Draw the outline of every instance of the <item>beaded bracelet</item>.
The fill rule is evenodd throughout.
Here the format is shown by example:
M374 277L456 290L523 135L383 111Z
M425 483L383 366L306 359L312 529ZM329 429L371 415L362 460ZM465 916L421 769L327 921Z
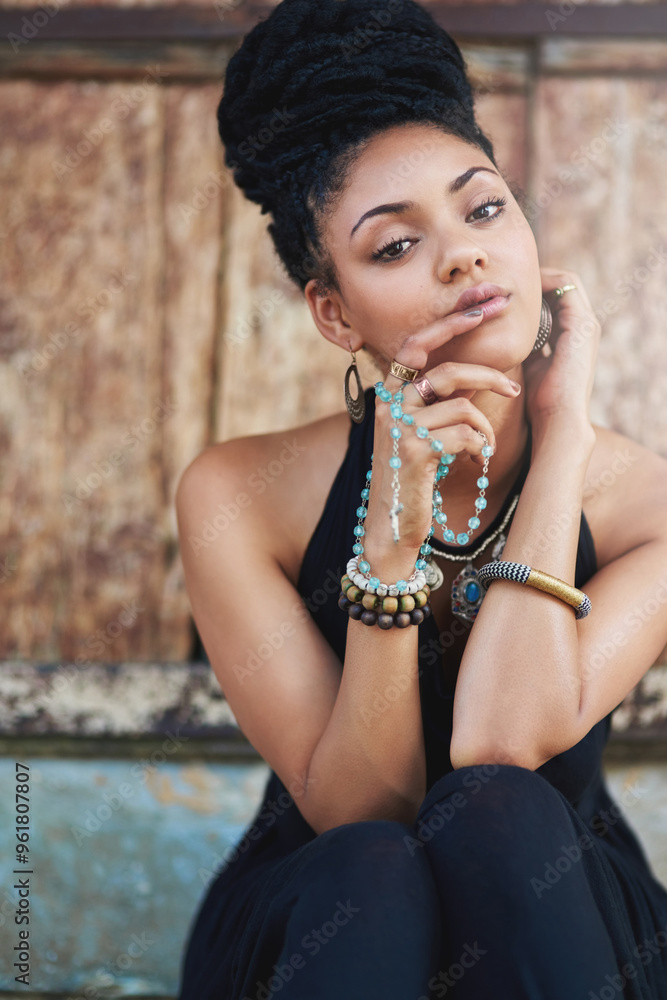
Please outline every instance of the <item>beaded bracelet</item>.
M427 584L413 594L404 593L397 596L382 596L364 591L357 587L346 573L341 580L341 591L337 605L347 612L350 618L357 620L368 626L376 625L385 630L395 627L404 628L413 625L418 626L432 613L428 600L430 589Z
M400 580L393 584L384 584L378 578L371 575L370 565L367 560L361 560L359 556L355 556L348 561L346 574L359 589L372 594L376 593L381 597L388 596L395 597L405 594L415 594L426 582L426 573L421 569L416 568L407 580Z

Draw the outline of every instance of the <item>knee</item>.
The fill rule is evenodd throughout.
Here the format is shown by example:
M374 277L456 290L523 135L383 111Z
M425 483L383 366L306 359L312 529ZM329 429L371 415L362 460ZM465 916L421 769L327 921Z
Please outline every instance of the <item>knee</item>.
M426 842L441 830L448 829L448 841L458 833L463 839L481 829L486 829L499 836L506 834L513 837L521 829L531 829L531 816L540 816L542 820L571 822L561 794L542 776L527 768L506 764L467 765L444 775L434 783L421 804L415 825L416 834Z
M437 908L437 898L431 869L422 852L411 852L408 846L414 835L414 828L402 822L382 819L349 823L325 831L316 838L318 857L326 856L326 865L314 865L314 876L328 882L328 890L372 899L374 907L383 899L393 906L399 898L409 905L413 903L416 908L428 911L429 907Z

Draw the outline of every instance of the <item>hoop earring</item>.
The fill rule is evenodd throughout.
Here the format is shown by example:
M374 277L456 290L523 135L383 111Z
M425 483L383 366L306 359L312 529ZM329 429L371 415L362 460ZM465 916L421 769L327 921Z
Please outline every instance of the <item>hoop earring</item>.
M365 417L366 408L365 397L356 362L355 352L351 351L352 361L346 372L344 385L345 391L345 401L348 412L352 420L357 423L362 423ZM353 373L357 384L357 398L351 396L349 388L350 378Z
M540 323L538 329L538 334L531 352L539 351L546 343L549 338L552 328L552 313L549 304L543 296L542 301Z

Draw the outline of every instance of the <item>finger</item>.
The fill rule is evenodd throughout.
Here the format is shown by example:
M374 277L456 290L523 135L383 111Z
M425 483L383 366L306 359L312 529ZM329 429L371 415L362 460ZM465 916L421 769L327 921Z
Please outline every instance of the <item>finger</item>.
M476 316L467 316L464 312L458 311L438 319L417 333L409 335L402 344L394 359L401 364L414 369L420 370L426 365L430 352L443 345L455 337L476 327L484 317L483 312ZM395 392L401 384L401 380L389 373L384 383L391 392Z
M570 299L570 305L578 301L592 312L592 307L585 289L578 275L574 272L551 268L541 268L543 293L555 293L556 289L568 285L574 284L577 288L568 290L563 296L549 296L549 304L553 305L554 301L559 304L566 305L565 299Z
M487 389L515 399L520 393L515 390L509 377L497 369L488 366L454 362L445 362L428 371L427 378L440 400L451 399L454 393L459 393L455 398L466 397L479 390ZM412 407L425 407L424 401L412 383L404 389L405 403ZM437 407L437 403L431 405Z
M488 444L495 450L495 446L490 440L485 440L475 427L465 421L458 421L445 426L435 427L429 430L433 437L441 442L443 446L443 453L457 454L464 451L468 453L473 461L481 466L485 463L486 457L482 455L482 449ZM430 411L430 406L426 412Z
M472 428L482 432L486 435L488 442L495 450L497 445L495 433L492 425L487 416L480 411L468 398L460 398L445 400L424 408L424 412L419 414L416 424L425 426L437 439L446 428L463 423L467 424ZM485 443L479 434L477 434L481 449Z

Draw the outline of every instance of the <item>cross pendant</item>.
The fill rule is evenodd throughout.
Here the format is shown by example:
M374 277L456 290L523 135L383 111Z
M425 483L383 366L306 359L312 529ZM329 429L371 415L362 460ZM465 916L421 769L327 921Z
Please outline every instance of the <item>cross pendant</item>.
M398 514L404 509L402 504L395 501L389 512L389 514L391 521L393 533L393 538L394 542L398 542L400 538L399 533L399 529Z

